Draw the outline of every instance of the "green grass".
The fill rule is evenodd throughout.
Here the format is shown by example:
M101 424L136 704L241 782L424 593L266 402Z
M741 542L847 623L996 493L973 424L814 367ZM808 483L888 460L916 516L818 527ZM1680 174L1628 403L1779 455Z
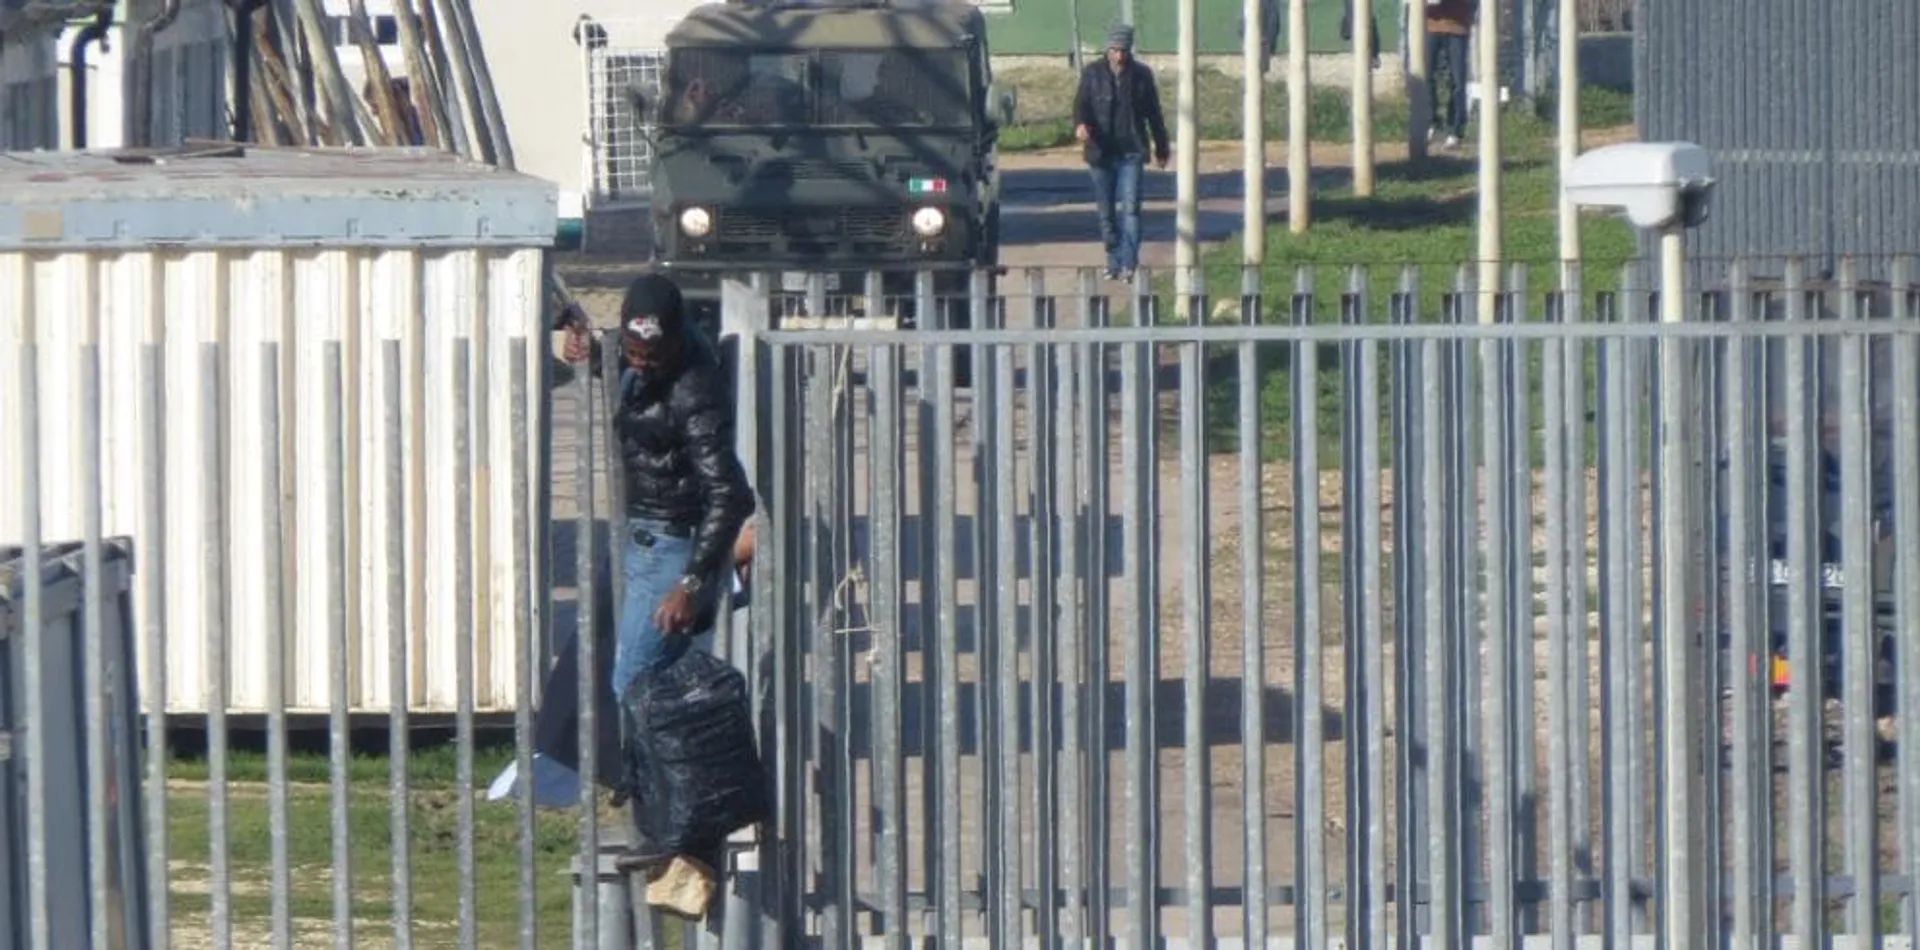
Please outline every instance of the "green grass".
M1071 114L1075 75L1064 68L1023 67L1004 71L995 78L1016 91L1018 106L1015 124L1001 133L1000 148L1010 153L1068 146L1073 143ZM1243 84L1239 78L1205 67L1196 74L1196 95L1202 140L1235 141L1242 139ZM1350 93L1340 88L1317 88L1310 92L1308 127L1311 140L1320 144L1352 141ZM1584 128L1613 126L1631 123L1631 98L1605 89L1582 90L1581 119ZM1404 97L1377 97L1374 110L1375 141L1403 141L1407 134L1408 110ZM1265 101L1266 131L1270 141L1284 141L1288 132L1289 100L1284 84L1268 84ZM1172 125L1177 77L1164 73L1157 75L1168 120ZM1538 100L1537 107L1546 116L1554 114L1551 94Z
M1414 320L1425 323L1472 318L1473 298L1457 298L1452 316L1447 305L1464 263L1477 259L1477 166L1471 161L1435 156L1423 165L1389 164L1380 168L1374 196L1358 197L1345 185L1316 193L1309 232L1294 236L1283 222L1268 231L1266 261L1260 276L1263 323L1292 323L1297 308L1315 324L1336 323L1356 317L1375 324L1394 320L1394 298L1405 280L1416 284ZM1543 296L1557 288L1557 176L1552 160L1552 126L1530 115L1515 114L1505 124L1502 232L1503 260L1529 266L1525 321L1541 320ZM1262 454L1276 459L1292 452L1296 379L1291 368L1305 348L1272 345L1263 349L1260 388ZM1584 292L1590 314L1600 295L1618 290L1621 269L1637 253L1631 228L1614 216L1586 215L1581 218ZM1321 346L1314 388L1318 410L1315 418L1323 460L1331 461L1349 414L1341 347ZM1209 354L1207 388L1210 443L1216 451L1238 447L1238 363L1227 347ZM1203 254L1202 273L1210 322L1238 322L1243 270L1238 236ZM1523 347L1534 455L1539 459L1544 361L1539 343ZM1171 304L1172 282L1163 275L1156 283L1161 323L1183 319ZM1593 347L1588 347L1582 365L1589 406L1595 402ZM1388 357L1381 361L1381 406L1389 406ZM1365 295L1364 310L1344 299L1357 280ZM1461 347L1461 358L1473 367L1480 360L1477 347ZM1391 463L1392 444L1384 443L1382 460ZM1479 413L1478 401L1465 408L1469 416Z
M449 746L420 751L410 759L408 810L414 940L421 947L457 947L460 920L459 801L455 754ZM332 931L333 801L327 782L329 766L325 755L290 756L286 830L293 887L289 896L296 946L323 945ZM263 946L271 933L272 817L264 756L234 751L228 768L227 839L236 944ZM475 754L473 852L478 945L489 947L517 946L520 922L520 828L514 801L484 801L485 786L512 758L511 750L482 749ZM389 796L387 759L366 757L350 761L347 808L356 937L388 945L396 913L391 888L393 798ZM171 764L167 814L172 870L169 881L175 933L204 933L209 925L211 838L206 762L181 759ZM542 810L536 811L533 835L538 946L565 946L571 939L571 881L568 870L578 845L578 810ZM603 808L603 828L612 827L616 814Z

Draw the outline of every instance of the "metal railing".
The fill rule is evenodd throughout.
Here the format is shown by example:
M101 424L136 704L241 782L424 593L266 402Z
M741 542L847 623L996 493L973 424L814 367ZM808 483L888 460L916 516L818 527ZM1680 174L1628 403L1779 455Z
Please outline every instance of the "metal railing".
M768 326L769 300L733 284L724 313L742 403L738 436L761 499L750 608L714 642L749 673L778 792L777 822L734 849L726 894L691 946L847 946L935 937L942 946L1078 945L1098 937L1202 947L1240 935L1252 946L1381 945L1400 934L1597 935L1612 947L1651 941L1679 906L1740 937L1845 935L1835 946L1919 932L1920 764L1920 652L1920 480L1889 475L1920 470L1920 290L1906 261L1817 283L1795 264L1763 282L1741 263L1678 324L1649 323L1651 296L1628 276L1586 272L1584 293L1556 294L1516 267L1489 324L1473 322L1479 289L1412 271L1207 274L1196 298L1173 300L1154 274L1127 290L1079 272L1009 273L960 303L935 299L931 276L908 301L835 300L822 317ZM365 578L401 625L406 585L452 603L462 695L476 683L479 536L506 531L553 568L553 625L515 640L513 742L493 743L463 707L453 741L415 750L407 735L444 726L398 709L332 719L317 756L299 734L214 719L204 754L176 734L197 724L147 699L145 789L154 946L446 945L657 946L665 921L627 918L589 875L573 896L570 867L598 867L623 818L605 806L551 812L532 781L487 804L475 786L501 766L538 775L535 683L550 670L542 638L586 631L588 677L612 644L597 612L609 439L598 382L558 378L546 414L446 415L452 505L504 487L514 500L551 464L551 509L453 531L446 571ZM21 339L0 296L5 450L31 460L100 444L97 399L51 428L34 366L63 359L105 375L94 344ZM264 584L293 551L332 550L351 507L333 504L244 560L207 534L210 614L221 615L220 584ZM380 348L362 460L392 460L409 431L395 347ZM222 432L221 372L172 380L151 342L137 365L140 397L189 402ZM389 506L406 494L396 471L330 450L294 462L329 493L351 478ZM531 616L544 565L508 564L484 581L513 617ZM267 632L209 622L208 651L261 635L274 682L304 663ZM511 408L541 384L517 338L498 365ZM971 322L971 331L888 329L906 305ZM436 399L473 395L477 371L422 376ZM1 497L38 534L32 474ZM389 728L385 761L356 756L355 731ZM143 662L165 655L166 631L141 624ZM343 379L337 349L319 352L320 381ZM71 790L27 785L29 813ZM159 412L123 436L160 445ZM448 340L445 367L471 367L466 340ZM585 786L614 768L582 748ZM501 441L528 463L487 471ZM579 734L613 712L586 700ZM155 478L133 503L161 510Z

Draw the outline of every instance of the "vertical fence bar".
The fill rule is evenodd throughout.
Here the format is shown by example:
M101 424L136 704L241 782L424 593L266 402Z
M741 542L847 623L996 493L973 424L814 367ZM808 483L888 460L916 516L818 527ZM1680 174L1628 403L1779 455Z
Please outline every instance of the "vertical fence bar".
M136 571L146 609L140 628L146 678L146 822L151 928L148 937L152 950L163 950L170 945L169 892L163 884L169 867L167 813L167 702L166 571L165 539L166 521L165 397L164 352L158 339L144 337L139 349L139 385L142 399L136 411L139 427L139 456L142 461L139 525L144 529L136 555ZM30 481L25 497L28 507L37 511L37 497ZM38 384L23 366L22 383L31 389ZM34 424L32 415L23 416L23 430ZM32 551L35 542L29 538L27 550ZM26 465L23 471L32 472L36 466Z
M807 924L808 859L807 798L803 672L806 656L802 643L804 597L799 578L804 529L801 435L805 420L805 402L799 399L798 348L760 343L756 355L769 366L771 381L767 403L777 421L770 433L771 465L765 470L772 486L758 526L767 540L769 559L757 561L751 573L754 637L764 655L773 658L775 709L770 724L763 719L762 731L776 737L775 765L779 806L777 835L763 851L772 853L764 866L778 868L765 881L776 893L762 895L771 908L777 904L777 919L762 931L762 950L780 950L786 934L803 932ZM764 292L755 287L754 306L765 307ZM768 516L773 510L783 514L778 520Z
M456 811L460 942L465 949L477 946L478 937L475 849L475 796L465 791L474 788L474 701L476 614L474 566L476 546L487 540L475 537L471 516L475 502L473 490L474 445L486 443L484 408L475 406L472 397L475 376L470 338L457 336L453 341L450 367L454 389L453 459L455 466L454 542L455 614L454 648L456 663L456 787L462 791Z
M1445 597L1444 648L1451 657L1448 696L1460 697L1483 683L1478 637L1483 595L1475 581L1494 566L1480 564L1481 552L1476 544L1477 481L1474 475L1479 455L1475 438L1482 421L1472 409L1478 377L1472 346L1464 338L1447 342L1443 357L1443 400L1462 409L1443 416L1442 436L1445 450L1444 489L1449 499L1445 532L1448 555L1440 568ZM1485 853L1485 827L1479 816L1487 794L1484 765L1485 741L1474 705L1454 700L1447 710L1458 746L1449 753L1458 756L1452 810L1444 818L1456 832L1459 853L1454 871L1462 889L1464 929L1469 936L1478 932L1487 914L1486 899L1475 900ZM1452 293L1445 298L1445 319L1456 325L1476 324L1480 298L1473 269L1463 265L1455 269Z
M941 669L955 662L940 649L943 633L936 590L943 538L953 531L951 521L936 517L935 509L939 483L934 456L938 413L936 386L938 366L946 351L935 345L921 346L917 393L917 521L918 642L922 660L920 685L921 755L922 850L925 888L928 899L924 933L938 933L937 883L942 862L939 752L940 742L938 683ZM924 271L915 274L914 296L918 300L922 287L931 295L931 274Z
M577 368L576 422L576 625L578 721L577 730L580 794L580 832L573 941L574 950L592 950L600 946L598 867L600 840L598 804L597 718L601 713L598 701L597 560L595 449L597 411L593 386L594 374L592 365L581 365ZM464 366L463 355L456 346L454 367ZM465 458L464 445L456 445L456 460ZM605 382L609 388L617 388L617 378ZM620 533L613 534L616 547Z
M873 778L876 794L877 846L876 875L887 950L904 950L908 924L906 913L906 850L904 770L900 742L903 652L900 560L890 554L900 550L899 524L902 505L901 394L898 350L887 344L869 349L868 366L873 408L868 436L871 549L879 554L872 560L873 662L869 683L873 693Z
M385 553L386 565L382 605L388 639L390 893L393 910L392 928L396 950L411 948L412 926L410 746L411 630L406 604L410 580L406 567L406 460L403 345L401 339L383 339L380 346L382 439L385 446L381 487L386 526ZM532 794L531 764L522 764L517 772L526 795ZM535 667L530 655L522 666L522 677L531 678ZM521 708L530 711L534 701L530 692L519 699ZM522 899L531 901L531 891Z
M1487 336L1479 342L1479 361L1482 378L1480 434L1482 597L1485 667L1483 680L1468 686L1479 691L1477 705L1484 718L1482 745L1487 844L1491 945L1499 950L1511 950L1518 945L1518 922L1515 891L1513 790L1515 786L1508 720L1512 714L1508 672L1515 635L1507 609L1509 582L1507 515L1511 487L1505 474L1508 444L1505 423L1509 419L1502 341ZM1469 633L1468 651L1482 648Z
M1267 888L1265 677L1265 545L1263 485L1262 366L1260 344L1249 340L1237 346L1238 499L1241 541L1242 630L1241 739L1243 747L1242 786L1242 816L1245 847L1243 862L1243 932L1247 947L1266 947L1269 924ZM1257 327L1263 320L1262 275L1258 265L1241 269L1241 326Z
M1028 372L1030 581L1032 674L1032 731L1035 889L1039 898L1035 906L1034 931L1045 940L1059 940L1059 901L1058 794L1061 757L1056 753L1059 667L1059 636L1064 610L1055 599L1062 567L1056 556L1060 533L1057 519L1071 507L1056 507L1056 484L1061 478L1058 449L1062 438L1071 439L1071 426L1061 426L1057 408L1060 380L1065 377L1053 359L1057 344L1037 344L1026 348ZM1044 272L1036 268L1027 273L1027 289L1035 329L1053 329L1056 324L1053 298L1045 292Z
M510 446L509 479L512 544L510 595L512 599L515 660L515 731L516 795L518 934L520 950L536 950L538 945L537 858L533 748L536 677L545 664L535 661L535 628L529 559L531 528L529 513L533 482L526 450L530 444L528 368L530 349L527 337L515 336L509 340L508 378ZM388 442L386 494L388 525L397 527L403 514L400 495L398 341L383 341L383 402ZM390 528L387 577L388 630L391 641L404 641L403 621L399 611L405 581L397 530ZM403 698L405 682L396 675L392 691ZM392 700L396 708L404 707L404 698ZM396 865L395 880L397 889L400 870Z
M852 946L854 921L853 858L854 828L846 821L851 809L841 801L851 794L851 783L844 767L845 728L840 714L847 644L836 615L836 604L842 593L842 574L836 556L837 536L846 521L838 516L837 462L833 454L842 444L838 422L841 400L835 389L840 376L837 347L815 348L809 388L810 417L807 444L807 509L811 520L812 622L815 733L812 759L820 773L815 788L821 814L821 878L827 904L821 921L823 946L832 950Z
M1725 627L1731 730L1730 798L1735 820L1731 821L1733 938L1736 945L1757 946L1771 935L1771 863L1759 861L1764 841L1771 838L1771 775L1763 766L1770 731L1761 713L1768 707L1765 675L1772 648L1754 632L1767 619L1755 591L1765 578L1758 570L1756 532L1765 525L1755 523L1753 512L1764 511L1755 459L1764 464L1751 394L1758 381L1753 372L1754 342L1731 337L1725 344L1722 399L1726 418L1724 475L1726 524ZM1751 322L1751 286L1746 261L1735 261L1729 271L1730 318L1736 330ZM1764 819L1757 829L1750 815Z
M1079 391L1077 346L1055 344L1045 347L1054 363L1052 404L1055 447L1049 460L1055 465L1051 476L1054 537L1058 545L1058 580L1054 585L1058 645L1055 677L1041 679L1047 689L1059 682L1061 719L1059 738L1062 748L1058 787L1051 803L1058 877L1050 878L1044 859L1041 868L1049 906L1057 901L1053 888L1064 892L1063 918L1056 929L1042 929L1042 936L1049 939L1057 936L1066 947L1082 947L1086 938L1085 849L1084 823L1079 816L1088 801L1086 775L1089 751L1083 730L1087 673L1085 649L1091 619L1083 610L1080 591L1090 584L1079 574L1084 545L1076 523L1081 489L1079 453L1086 451L1078 430ZM1050 325L1058 315L1049 309Z
M1566 349L1557 341L1547 341L1541 354L1545 424L1542 428L1545 457L1545 528L1547 536L1548 736L1550 817L1548 920L1553 950L1571 950L1575 946L1573 837L1576 824L1584 824L1587 816L1572 809L1571 781L1575 769L1585 766L1572 758L1571 732L1585 728L1585 709L1571 705L1571 679L1578 674L1572 663L1576 624L1583 630L1585 620L1571 610L1572 590L1585 579L1572 573L1570 550L1576 536L1584 543L1584 525L1569 520L1568 495L1584 491L1583 466L1576 461L1584 452L1578 440L1570 443L1564 423L1572 389L1581 385L1578 363L1568 363ZM1551 298L1551 320L1565 324L1573 302L1564 290Z
M107 778L109 771L106 637L104 615L103 495L101 377L97 313L76 314L86 327L79 351L80 408L75 435L80 445L83 512L82 564L84 597L81 604L83 659L82 676L87 776L86 798L87 834L85 843L91 893L88 903L90 940L93 947L106 947L110 938L108 838L109 803ZM38 557L38 551L28 551L28 558Z
M1210 798L1213 773L1207 733L1206 698L1211 669L1210 643L1212 638L1209 479L1207 444L1207 417L1204 403L1207 381L1205 344L1187 343L1179 350L1179 454L1184 578L1185 671L1183 684L1185 853L1189 940L1194 947L1213 945L1211 901L1213 856ZM1203 296L1196 294L1188 303L1190 323L1204 326L1207 312ZM1243 545L1261 546L1264 538L1243 538Z
M283 527L282 438L280 390L280 343L272 340L261 343L258 401L261 423L259 438L261 481L263 549L268 560L263 566L263 628L268 727L267 752L272 941L277 950L288 950L292 944L292 895L287 708L287 629L284 620L285 577L281 555L286 543Z
M22 321L17 370L19 407L18 456L22 461L21 506L23 581L23 628L21 645L26 662L20 684L27 709L47 709L43 670L38 658L44 655L44 571L41 550L42 542L40 468L39 368L32 264L23 263L16 272L21 278L16 288ZM31 829L26 835L27 930L29 950L52 950L47 835ZM24 737L24 759L27 764L25 805L28 814L46 815L49 793L46 770L38 765L47 761L45 730L27 727ZM166 946L166 917L164 903L156 914L157 944ZM166 881L163 850L156 859L161 871L153 880ZM164 772L150 780L164 790ZM165 654L150 643L150 661L154 653Z
M1602 342L1602 389L1599 405L1602 445L1600 457L1602 592L1602 663L1605 686L1601 704L1602 730L1606 737L1601 769L1608 779L1603 800L1606 878L1602 889L1606 905L1605 940L1611 945L1625 945L1633 935L1632 897L1633 811L1638 807L1632 783L1635 748L1635 631L1638 625L1630 614L1639 608L1630 596L1633 587L1628 573L1639 569L1631 554L1628 532L1637 530L1637 481L1630 457L1632 396L1627 385L1631 341L1622 335Z
M353 908L350 825L351 757L348 711L348 691L351 677L346 610L345 500L344 496L345 432L342 406L342 347L339 339L323 341L321 370L323 400L325 495L323 502L325 525L330 712L329 721L333 944L340 949L353 946L352 926Z
M1347 881L1346 944L1354 948L1384 948L1388 942L1385 810L1385 729L1384 612L1381 567L1383 532L1380 474L1379 340L1365 339L1344 348L1347 412L1342 466L1345 483L1343 550L1347 611L1346 695ZM1366 325L1370 315L1367 269L1357 266L1350 270L1343 310L1347 325Z
M1532 348L1537 344L1512 337L1500 341L1505 413L1502 422L1506 438L1501 475L1509 484L1504 515L1507 559L1502 568L1509 579L1504 610L1508 612L1510 663L1504 688L1510 692L1510 715L1506 723L1514 787L1500 791L1511 802L1515 833L1509 838L1517 849L1513 870L1516 880L1517 944L1522 935L1539 932L1542 922L1541 903L1518 891L1518 883L1541 880L1541 790L1539 781L1536 680L1539 622L1535 584L1534 523L1536 447L1532 417ZM1510 267L1507 290L1502 297L1503 319L1510 324L1529 322L1529 272L1523 263Z
M1565 674L1569 688L1567 730L1560 735L1569 743L1568 810L1571 816L1572 875L1560 890L1569 890L1574 877L1586 882L1594 877L1589 780L1592 755L1592 649L1593 625L1589 609L1588 487L1591 481L1590 460L1598 455L1588 445L1596 430L1588 425L1589 351L1586 342L1571 336L1560 344L1563 351L1564 405L1559 424L1566 442L1567 490L1565 499L1567 604L1569 623ZM1561 322L1569 326L1582 324L1586 315L1579 264L1562 264ZM1588 901L1584 915L1576 902L1571 932L1582 936L1592 927L1599 902Z
M1710 681L1707 670L1698 668L1696 615L1694 573L1696 568L1690 524L1696 498L1693 459L1697 407L1690 384L1694 372L1692 340L1669 337L1658 340L1657 404L1660 416L1655 432L1657 531L1657 663L1656 748L1659 759L1656 794L1660 800L1659 891L1662 936L1667 945L1701 942L1707 934L1706 892L1713 882L1700 880L1700 872L1707 868L1705 827L1718 804L1706 801L1699 740L1704 724L1696 699ZM1662 325L1682 324L1687 316L1684 291L1670 285L1681 272L1676 235L1663 235Z
M1424 716L1421 733L1424 742L1426 807L1424 819L1428 874L1427 904L1429 915L1428 936L1439 948L1465 948L1464 882L1460 875L1460 826L1454 823L1459 762L1457 733L1450 713L1457 696L1449 681L1451 654L1432 634L1444 631L1447 613L1447 595L1436 574L1423 572L1421 616L1424 667L1420 695ZM1424 563L1437 568L1448 557L1444 481L1447 448L1439 437L1447 408L1442 399L1441 369L1445 351L1439 339L1421 341L1417 368L1421 409L1420 518L1419 540Z
M1327 888L1324 828L1325 803L1324 664L1322 619L1321 524L1319 493L1319 343L1304 340L1294 345L1292 411L1294 489L1295 673L1295 815L1297 927L1304 945L1318 947L1327 942ZM1302 327L1311 325L1315 301L1312 269L1304 267L1297 270L1292 305L1292 323Z
M939 526L938 554L934 561L938 640L927 647L939 659L935 673L937 698L938 804L934 833L939 841L936 904L940 945L957 946L963 937L963 835L961 767L962 710L959 677L959 634L958 571L959 551L956 437L956 385L954 360L961 351L951 343L934 346L934 394L933 461L935 472L934 522ZM932 307L931 274L919 274L921 306Z
M208 807L212 929L215 947L232 946L231 871L228 832L228 738L227 713L229 686L226 629L226 585L228 566L225 559L223 510L226 498L221 430L223 416L222 395L223 361L219 343L206 342L200 346L201 404L201 477L203 596L201 607L206 656L203 693L207 714L209 790Z
M1876 463L1868 429L1869 338L1851 332L1830 343L1839 347L1839 418L1841 498L1838 521L1841 538L1841 627L1844 646L1841 661L1843 724L1842 732L1845 865L1855 891L1847 906L1848 929L1857 941L1878 933L1879 860L1876 851L1878 787L1874 699L1879 640L1873 602L1876 572L1872 563L1872 474ZM1841 319L1857 330L1867 315L1861 312L1856 261L1846 257L1839 262L1839 306Z
M1902 915L1907 933L1920 938L1920 651L1909 646L1920 642L1920 481L1905 474L1920 470L1920 337L1905 333L1893 339L1892 388L1893 413L1891 470L1894 474L1893 515L1894 560L1898 641L1908 647L1895 651L1899 731L1897 763L1900 806L1898 814L1905 835L1900 843L1902 863L1909 885ZM1896 322L1909 327L1920 314L1920 299L1916 299L1911 259L1903 256L1892 264L1891 285Z
M1394 524L1395 630L1395 770L1397 777L1394 805L1396 816L1395 932L1397 946L1409 946L1421 939L1421 888L1428 875L1427 818L1421 807L1427 800L1426 723L1422 716L1425 662L1422 645L1427 631L1425 609L1431 585L1422 582L1430 563L1425 558L1425 527L1431 513L1412 504L1414 499L1425 500L1424 466L1428 463L1424 377L1425 342L1404 341L1393 344L1394 369L1393 398L1394 497L1408 501L1396 507ZM1397 327L1415 323L1419 306L1418 270L1410 265L1402 268L1390 306L1390 318Z
M1088 806L1083 819L1087 874L1088 940L1093 946L1104 946L1112 933L1112 766L1109 750L1107 704L1112 636L1109 521L1112 471L1107 347L1092 341L1075 347L1081 373L1081 423L1086 442L1080 457L1085 542L1082 561L1086 585L1085 684ZM1110 324L1110 300L1098 293L1095 272L1083 268L1077 276L1083 326L1091 330Z
M1789 840L1790 875L1794 885L1793 928L1800 947L1824 945L1826 904L1824 893L1825 825L1824 764L1821 746L1820 605L1811 584L1818 566L1815 515L1809 500L1820 484L1821 470L1813 465L1814 429L1809 417L1808 360L1816 339L1803 336L1783 339L1786 407L1786 576L1788 591L1787 653L1793 681L1789 693L1788 735L1790 823ZM1808 318L1804 263L1796 258L1786 264L1787 321L1797 325Z
M988 773L998 775L991 781L1000 836L996 851L998 899L1006 945L1018 945L1023 937L1023 858L1025 837L1021 827L1021 731L1020 626L1015 433L1017 426L1014 392L1016 351L1010 345L993 346L993 359L986 364L993 375L990 401L992 449L982 485L992 490L994 575L992 603L996 616L993 626L996 699L994 725L997 762ZM973 297L976 309L990 298L984 273L973 275ZM1005 328L1003 314L995 319L995 328Z
M1155 418L1152 396L1152 345L1132 343L1123 350L1120 382L1123 501L1124 586L1126 591L1125 654L1125 704L1127 725L1124 804L1128 939L1130 947L1156 946L1159 933L1156 748L1153 695L1158 678L1158 606L1151 561L1155 556L1151 527L1153 497L1150 482L1157 477L1151 433Z

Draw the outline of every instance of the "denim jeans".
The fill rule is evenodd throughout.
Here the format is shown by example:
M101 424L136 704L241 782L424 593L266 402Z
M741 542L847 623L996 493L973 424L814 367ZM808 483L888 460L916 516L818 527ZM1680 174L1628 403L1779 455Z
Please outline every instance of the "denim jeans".
M654 615L660 603L684 575L693 546L692 539L675 536L687 532L650 519L627 518L618 541L623 547L624 571L623 600L619 608L611 687L616 701L623 699L628 685L642 673L672 665L694 644L695 638L687 635L664 636L654 624Z
M1103 158L1089 165L1094 187L1096 212L1109 270L1124 271L1137 269L1140 245L1141 182L1145 157L1139 153L1120 156Z
M1443 127L1449 134L1459 137L1464 137L1468 116L1467 86L1469 69L1469 38L1464 34L1429 34L1428 43L1429 88L1432 121L1435 127ZM1451 91L1446 103L1444 127L1441 123L1443 117L1438 76L1443 71L1447 73Z

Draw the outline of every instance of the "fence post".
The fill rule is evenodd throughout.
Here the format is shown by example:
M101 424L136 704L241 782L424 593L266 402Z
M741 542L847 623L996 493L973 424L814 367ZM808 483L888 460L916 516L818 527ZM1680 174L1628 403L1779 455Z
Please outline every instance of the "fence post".
M765 288L727 279L721 287L720 341L723 351L731 349L736 413L736 452L754 484L755 494L763 500L770 492L770 425L784 421L775 418L763 335L770 327L770 302ZM724 882L725 900L718 921L710 921L709 934L717 927L723 946L730 950L760 946L768 940L777 941L781 930L778 920L780 873L765 873L777 853L770 844L778 835L761 832L761 847L734 852L734 880ZM727 610L717 613L718 634L726 643L731 659L749 678L756 721L760 723L762 759L777 768L789 764L788 758L768 748L778 734L773 716L768 716L771 678L782 673L773 663L771 638L750 636L750 630L736 630ZM761 502L753 520L756 548L777 542L766 525L771 514ZM785 782L776 781L772 798L778 801ZM760 601L749 608L756 613L771 606Z

